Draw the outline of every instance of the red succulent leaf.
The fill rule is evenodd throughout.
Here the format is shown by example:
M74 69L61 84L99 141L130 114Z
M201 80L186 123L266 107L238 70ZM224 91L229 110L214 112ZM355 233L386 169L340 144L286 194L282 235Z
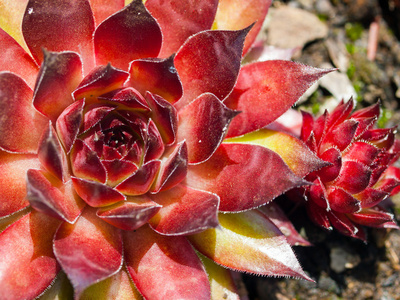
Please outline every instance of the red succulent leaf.
M80 214L85 204L79 198L73 189L71 181L62 185L58 189L54 184L57 180L49 174L39 170L30 169L27 173L27 199L33 208L46 214L72 224Z
M233 118L239 113L228 108L214 95L210 93L205 93L179 111L179 120L177 137L178 141L185 140L187 144L190 164L198 164L208 159L216 150L221 143L227 131L229 125Z
M378 102L372 105L358 110L354 112L351 116L351 118L358 120L356 121L360 121L363 119L368 119L372 118L376 119L379 117L380 113L380 108L381 104L379 100Z
M146 163L139 168L133 175L129 177L118 185L117 185L115 189L127 195L131 195L133 196L145 194L147 192L148 192L156 177L161 163L159 160L153 160Z
M165 148L160 132L159 132L157 127L154 122L150 119L147 125L146 134L144 141L145 144L144 149L144 157L143 162L147 162L151 160L158 159L164 152Z
M44 131L42 136L39 142L38 157L42 165L48 171L58 178L59 180L64 181L68 180L68 163L67 158L58 138L56 133L50 122L48 128Z
M302 125L300 139L304 141L307 141L311 135L313 131L314 121L313 115L305 111L301 111L302 115L302 119L303 123Z
M74 187L78 195L88 204L93 207L100 207L109 205L120 201L124 201L126 198L125 196L111 187L96 181L92 181L74 177L71 177Z
M84 142L80 140L76 140L71 152L71 158L70 156L72 171L74 175L80 178L99 181L99 182L104 183L106 182L106 170L104 166L97 155L97 153L89 148Z
M327 126L327 130L329 130L333 127L338 125L345 121L350 115L354 107L354 103L352 99L348 100L350 101L345 102L342 100L339 104L329 115L326 126Z
M138 144L136 141L128 152L123 158L123 160L135 163L137 166L138 164L139 166L142 155L143 150Z
M154 189L150 189L152 193L157 193L161 191L166 190L173 187L185 179L187 173L188 157L188 152L187 147L185 141L176 145L173 149L171 154L162 163L160 169L159 174L154 186Z
M364 190L369 185L371 174L371 169L367 166L363 164L356 161L349 161L345 160L347 161L343 161L341 170L338 179L333 183L337 186L343 189L352 194L356 194Z
M83 212L75 224L63 223L57 231L54 241L54 254L73 285L76 297L77 299L84 289L93 284L114 274L119 271L122 265L122 240L120 230L111 225L106 223L96 216L94 209L88 207Z
M97 211L97 215L102 219L108 223L118 228L125 230L135 230L148 222L159 210L161 206L153 201L145 195L140 195L142 196L128 197L127 201L122 201L107 207L101 208Z
M75 142L82 122L83 116L83 111L85 103L84 98L75 102L65 109L61 114L57 120L56 125L57 132L61 142L65 149L67 154L70 152Z
M235 118L230 126L227 136L230 137L238 136L264 127L276 119L292 106L307 89L318 79L333 70L327 70L314 68L289 61L272 60L250 64L243 66L240 71L237 82L232 93L224 103L232 109L241 111L241 113Z
M109 299L111 296L111 299L120 299L139 300L143 300L143 298L137 290L124 267L119 272L110 277L92 285L85 290L82 294L81 299Z
M322 144L322 150L332 147L337 147L341 151L347 148L353 140L359 123L354 120L350 119L343 122L336 126L325 135L321 142Z
M314 126L313 131L317 146L318 145L319 146L323 138L325 137L327 129L327 119L329 115L327 111L325 109L325 112L319 117L314 121Z
M242 136L223 140L226 143L240 143L263 146L277 153L294 173L296 176L303 177L312 172L318 170L329 165L329 163L323 161L314 153L299 139L289 134L283 132L271 130L266 128L264 128L253 132L252 132Z
M380 180L379 180L377 184L373 187L377 189L377 190L389 193L391 193L393 189L399 186L400 184L400 180L399 180L395 178L384 178Z
M39 140L43 130L47 125L48 120L36 111L32 104L32 91L22 79L12 73L6 72L1 72L0 75L0 126L0 149L11 152L24 153L36 153Z
M154 195L150 195L151 199L162 206L155 216L149 222L152 228L158 233L166 235L185 235L197 233L209 228L218 227L218 220L217 215L218 211L219 199L217 195L207 192L196 190L185 186L181 184L173 188Z
M96 104L94 105L90 105L86 107L85 106L86 113L84 114L83 127L83 133L94 127L106 116L112 111L115 110L115 107L103 105Z
M390 149L389 148L393 146L394 140L394 133L397 129L398 128L394 127L392 128L379 128L367 130L365 133L360 136L360 139L369 141L380 148Z
M29 205L28 201L26 199L26 173L29 168L40 168L40 163L36 156L32 155L27 155L21 154L17 155L8 153L0 150L0 174L4 175L0 181L0 196L7 201L0 201L0 219L6 216L14 213L24 208Z
M215 229L209 229L203 232L187 237L197 250L217 263L234 270L271 276L290 276L299 277L310 280L301 268L290 246L287 242L285 237L273 223L262 213L256 210L235 214L219 214L219 219L220 227Z
M103 160L102 163L104 166L106 170L107 174L107 184L111 186L115 186L134 173L138 168L134 163L127 161L116 159L112 160L106 161Z
M271 4L272 0L253 0L249 1L233 0L219 0L217 13L215 18L214 25L217 29L237 30L248 26L257 21L246 38L244 45L243 55L245 55L253 44L260 30L269 8Z
M125 4L125 0L116 0L112 1L106 0L89 0L93 13L96 25L100 24L100 23L111 15L115 13L123 8Z
M222 144L210 159L200 165L189 166L188 173L186 181L188 185L194 188L211 192L220 196L220 211L235 212L251 209L267 203L288 190L297 187L306 185L309 183L296 176L276 153L261 146L241 144Z
M376 207L362 209L360 212L348 215L348 218L352 220L354 222L361 225L375 227L379 226L387 222L389 222L393 221L393 215L385 211L381 208L378 206L374 206Z
M366 241L366 235L364 230L359 226L355 224L349 219L348 219L347 215L337 212L331 212L328 214L329 220L334 227L343 234L349 236L356 238L358 238L364 241Z
M282 209L274 202L272 202L267 205L260 207L259 209L269 220L273 222L286 237L289 244L293 246L297 246L299 245L304 246L308 246L312 245L299 234Z
M55 122L64 109L74 102L71 94L77 87L82 78L82 63L78 54L73 52L67 52L57 53L44 50L44 60L41 66L37 79L34 92L33 101L35 108L49 118L53 122Z
M351 144L344 154L344 158L347 160L353 160L361 163L367 165L371 165L380 152L380 150L375 146L366 142L360 141L358 141Z
M211 29L217 8L218 2L217 0L196 1L194 0L181 0L176 2L170 1L152 0L148 0L145 4L147 8L156 19L160 25L163 35L163 42L160 54L161 57L167 57L176 52L185 41L188 38L192 35L204 30ZM244 25L237 30L245 27Z
M400 168L392 166L389 166L386 171L385 173L385 177L389 178L393 178L399 181L400 183ZM394 195L395 195L400 192L400 187L395 187L391 192L392 197Z
M42 294L55 278L60 269L53 254L52 247L52 242L54 234L60 222L41 213L33 211L33 212L21 218L10 226L0 234L0 254L2 258L0 261L0 267L2 275L0 279L0 284L4 299L33 299Z
M382 201L389 196L389 193L387 192L372 188L367 187L369 188L367 188L361 192L353 196L356 198L361 202L361 207L363 208L367 208L372 207L378 204Z
M133 87L141 93L144 94L148 91L154 94L158 94L159 95L172 104L178 101L181 97L183 93L182 85L174 65L174 57L173 55L165 59L144 59L132 61L129 68L130 77L129 80L129 85Z
M132 231L124 231L124 244L126 265L131 276L137 288L144 297L148 299L160 300L169 299L184 299L203 300L210 299L210 288L207 275L201 262L188 241L183 237L166 237L156 233L146 226L143 226L134 232Z
M239 71L244 40L251 27L248 27L244 29L236 31L215 31L217 30L199 32L186 40L175 56L174 62L183 86L183 97L176 105L181 108L193 101L200 95L206 92L213 93L218 99L223 100L226 96L230 94L236 82Z
M97 97L123 87L124 82L125 82L130 74L126 72L115 68L110 64L98 66L91 71L81 82L78 87L73 93L74 98L77 99L86 98L86 100Z
M377 119L378 118L373 117L372 118L358 119L357 120L359 123L355 135L356 138L359 138L376 123ZM352 119L354 119L353 117Z
M326 210L330 210L330 205L328 201L328 200L327 192L324 185L319 177L317 177L309 188L309 195L308 193L309 200L313 201L315 203Z
M349 214L360 211L361 209L361 205L360 201L344 190L340 188L336 187L331 187L327 189L327 196L329 203L331 209L336 212Z
M333 180L337 178L340 172L342 165L342 155L340 151L336 148L330 148L323 152L320 156L321 159L328 162L332 164L331 166L326 166L328 167L323 168L316 173L321 179L324 182L328 182Z
M96 56L96 60L97 64L106 64L110 62L117 67L126 70L129 64L132 60L149 57L157 57L161 47L162 37L161 31L155 19L149 13L141 0L134 0L120 11L108 18L97 27L94 36L94 41Z
M25 79L29 87L33 88L35 84L37 74L39 69L37 65L28 53L9 35L4 30L0 28L0 49L2 49L2 58L0 61L0 71L9 71Z
M146 97L148 103L151 109L151 118L157 126L158 130L159 130L165 144L168 145L172 145L176 140L176 136L178 120L177 119L177 112L175 108L167 101L160 96L147 92Z
M198 253L199 256L205 268L209 278L211 290L211 299L218 299L241 300L237 290L235 282L232 275L231 271L214 263L213 261L202 255ZM237 278L234 279L237 281Z
M114 96L111 100L112 102L116 102L116 103L125 105L131 109L133 109L141 111L149 111L150 109L146 101L142 95L136 89L128 87L120 91L116 94Z
M333 228L329 220L327 211L326 209L321 207L312 201L308 201L306 206L307 212L311 220L318 225L328 230L332 230Z
M69 0L30 0L27 5L24 17L22 23L22 31L26 42L33 56L39 64L43 61L42 49L45 48L50 51L61 52L67 50L77 52L81 54L86 72L94 66L93 53L92 35L94 31L94 21L92 11L89 2L85 0L81 1Z

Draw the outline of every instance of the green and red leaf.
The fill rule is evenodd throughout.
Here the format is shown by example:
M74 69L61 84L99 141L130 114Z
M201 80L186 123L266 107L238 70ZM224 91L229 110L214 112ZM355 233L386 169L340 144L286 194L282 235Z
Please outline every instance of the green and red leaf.
M235 144L222 144L210 159L203 163L198 165L189 166L186 182L190 186L197 189L211 192L220 196L220 211L231 212L235 212L242 211L258 207L271 201L278 196L292 188L307 185L307 182L294 174L280 157L274 152L266 148L257 145Z
M220 227L216 229L209 229L201 233L190 236L189 239L196 249L219 264L234 270L271 276L287 276L300 277L309 280L308 276L304 273L284 235L279 230L265 215L258 211L255 210L236 214L219 214L219 219Z

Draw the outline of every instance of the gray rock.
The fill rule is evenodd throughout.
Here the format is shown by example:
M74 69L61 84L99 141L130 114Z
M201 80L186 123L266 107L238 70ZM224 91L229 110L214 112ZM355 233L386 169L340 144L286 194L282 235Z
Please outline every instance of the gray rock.
M282 6L275 9L271 10L272 14L268 28L268 37L267 42L271 45L282 48L291 48L302 47L307 43L319 39L325 38L328 33L328 27L322 22L315 15L304 10L288 6Z

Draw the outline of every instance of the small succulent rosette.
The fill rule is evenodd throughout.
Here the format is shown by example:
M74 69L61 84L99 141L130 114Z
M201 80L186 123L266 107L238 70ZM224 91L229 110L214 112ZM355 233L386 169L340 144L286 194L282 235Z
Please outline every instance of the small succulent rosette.
M394 166L400 155L400 142L395 139L396 128L376 128L375 124L380 114L380 103L352 112L355 103L351 100L347 102L342 102L330 113L326 112L315 120L310 113L303 112L303 125L301 131L301 138L313 152L330 165L308 175L306 179L314 184L301 190L305 197L308 215L317 224L324 228L329 229L335 228L343 234L365 240L366 236L363 226L383 228L399 228L393 219L393 215L388 212L380 205L382 201L398 191L397 187L400 183L400 169Z

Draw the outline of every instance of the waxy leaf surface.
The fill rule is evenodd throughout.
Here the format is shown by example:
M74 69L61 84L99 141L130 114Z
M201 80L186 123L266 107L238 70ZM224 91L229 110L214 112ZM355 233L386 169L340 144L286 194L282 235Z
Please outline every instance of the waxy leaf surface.
M283 132L280 132L267 129L259 129L261 130L249 133L241 137L233 138L224 140L224 143L242 143L254 145L259 145L267 148L277 153L297 176L302 177L313 171L317 170L327 165L327 164L320 159L302 142L298 139L290 135Z
M274 224L259 211L255 210L236 214L219 214L220 228L214 229L209 229L203 232L189 237L189 239L196 249L219 264L234 270L271 276L291 276L309 279L300 266L285 237Z
M181 184L171 189L150 196L151 199L162 206L155 216L149 222L153 229L160 234L171 235L184 235L196 233L212 227L218 227L217 215L218 211L219 197L214 194L189 188Z
M86 72L94 66L92 35L94 31L94 20L90 5L87 0L78 1L72 0L29 0L22 23L22 29L25 40L35 60L40 64L43 60L42 48L44 48L49 51L60 52L69 50L81 54Z
M54 234L60 222L56 220L38 212L32 212L17 221L0 234L0 254L2 258L0 261L0 268L2 276L0 278L0 284L2 291L2 298L8 300L34 298L40 295L51 283L56 276L60 268L53 254L52 247L52 242Z
M0 174L8 174L0 179L0 194L3 199L7 199L7 201L0 201L0 218L16 212L29 205L28 201L26 199L26 172L32 168L40 169L40 163L36 156L32 155L20 155L10 154L0 150Z
M199 255L209 277L212 299L219 299L236 300L240 300L240 297L237 292L235 284L231 274L231 271L225 268L218 265L215 262L200 254Z
M238 113L228 108L214 95L210 93L205 93L179 111L179 119L177 139L180 141L185 140L188 148L189 163L195 164L200 163L208 159L216 150L222 141L227 131L229 125L231 121Z
M157 57L161 47L162 37L161 31L156 21L149 13L144 6L141 0L135 0L123 9L107 19L97 27L94 37L94 43L95 47L97 64L106 64L110 62L115 66L126 71L130 62L136 59L151 57Z
M276 153L268 149L257 145L235 144L222 144L210 159L201 164L188 167L188 173L186 181L188 185L194 188L211 192L220 196L220 211L241 211L255 208L269 202L289 189L307 184L307 182L296 176Z
M82 63L78 54L73 52L54 53L45 51L44 54L44 60L40 69L35 87L33 99L33 103L36 109L48 117L54 123L66 107L73 103L73 99L71 94L77 87L82 78Z
M181 83L173 63L174 59L174 55L162 60L156 59L144 59L132 61L129 68L130 77L129 80L129 84L144 95L146 91L159 95L172 104L179 100L183 92Z
M118 272L122 265L122 240L121 235L118 229L104 222L96 216L95 210L91 208L86 208L75 224L63 223L57 231L54 241L54 250L55 256L70 280L74 288L77 298L83 290L89 286Z
M188 241L183 237L166 237L158 234L153 231L147 226L143 226L134 232L130 231L124 231L124 244L126 264L129 272L136 286L140 292L145 298L157 300L172 299L181 299L206 300L210 299L210 286L203 265Z
M71 223L75 222L75 221L81 212L85 204L77 195L74 190L74 189L70 180L68 183L62 184L60 189L52 185L52 182L47 178L51 178L51 175L45 173L38 170L31 169L27 173L27 199L33 208L46 214L64 221Z
M206 92L212 93L220 100L224 99L231 91L236 82L240 67L241 57L244 39L250 28L246 28L238 31L204 31L190 37L179 50L175 56L174 63L183 86L183 98L176 104L181 108L194 100L200 95Z
M189 0L172 1L152 0L147 0L145 4L147 8L160 25L163 35L163 42L160 54L161 57L167 57L176 52L189 36L201 31L211 29L214 19L218 3L218 0L207 0L203 1Z
M25 79L30 88L34 88L37 73L39 69L37 65L28 53L9 35L1 28L5 28L1 25L0 32L0 49L2 49L2 58L0 61L0 71L9 71ZM0 11L3 9L0 2Z
M308 88L319 78L325 74L329 73L331 70L318 69L289 61L272 60L268 61L254 63L243 66L240 71L237 82L233 91L224 103L232 109L242 111L233 121L228 132L228 137L238 136L264 127L276 119L291 107Z
M6 72L0 72L0 79L0 148L9 152L28 153L36 153L39 140L43 130L47 124L46 119L36 111L32 104L32 91L22 79L12 73Z

